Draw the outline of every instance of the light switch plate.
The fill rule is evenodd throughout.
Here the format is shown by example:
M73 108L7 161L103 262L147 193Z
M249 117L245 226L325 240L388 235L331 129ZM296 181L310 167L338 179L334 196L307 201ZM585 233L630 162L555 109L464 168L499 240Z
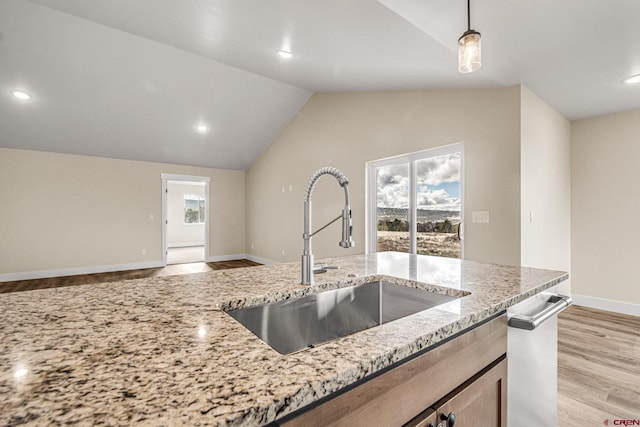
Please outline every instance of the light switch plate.
M488 211L472 211L472 223L490 223L490 212Z

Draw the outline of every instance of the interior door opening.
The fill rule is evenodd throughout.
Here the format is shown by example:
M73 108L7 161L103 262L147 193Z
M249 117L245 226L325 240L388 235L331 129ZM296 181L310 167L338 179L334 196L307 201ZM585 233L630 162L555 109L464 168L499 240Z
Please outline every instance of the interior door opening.
M208 254L209 216L209 185L210 179L206 177L189 176L162 174L163 214L163 264L182 264L207 261Z

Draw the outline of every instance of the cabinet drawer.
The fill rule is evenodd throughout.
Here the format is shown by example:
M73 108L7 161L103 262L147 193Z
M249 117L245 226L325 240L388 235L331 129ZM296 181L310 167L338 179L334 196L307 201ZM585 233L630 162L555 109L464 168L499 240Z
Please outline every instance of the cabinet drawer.
M379 375L373 375L370 380L365 379L355 387L307 410L294 417L287 417L278 423L285 426L366 426L377 425L392 426L405 424L487 366L506 353L506 340L507 334L506 317L502 315L468 331L408 361L403 362Z
M506 406L507 390L507 361L504 357L498 362L482 371L435 405L439 421L443 421L443 427L449 427L448 419L455 418L453 424L462 426L485 427L506 427L507 410Z

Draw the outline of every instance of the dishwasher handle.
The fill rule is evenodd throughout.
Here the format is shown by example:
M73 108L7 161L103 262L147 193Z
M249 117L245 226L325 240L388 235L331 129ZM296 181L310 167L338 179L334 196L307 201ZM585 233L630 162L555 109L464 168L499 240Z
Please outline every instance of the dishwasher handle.
M508 326L519 329L533 330L548 319L558 314L570 306L573 302L571 297L559 294L554 294L550 296L548 302L552 304L532 316L521 315L515 314L509 317L508 322Z

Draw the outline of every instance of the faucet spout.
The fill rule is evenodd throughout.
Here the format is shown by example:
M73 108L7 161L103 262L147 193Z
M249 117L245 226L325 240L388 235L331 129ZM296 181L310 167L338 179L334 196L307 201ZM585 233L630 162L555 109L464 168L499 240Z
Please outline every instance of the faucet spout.
M302 258L302 278L301 283L304 285L312 285L314 282L313 270L314 264L314 259L311 247L311 237L338 219L342 218L342 239L338 245L344 248L349 248L355 246L352 237L352 228L350 203L348 187L349 181L347 177L337 169L330 167L325 167L318 170L311 178L305 195L304 204L304 231L303 235L304 247ZM340 185L344 188L345 198L345 205L342 214L326 225L322 227L315 232L311 234L311 200L313 190L318 179L326 173L335 177Z

